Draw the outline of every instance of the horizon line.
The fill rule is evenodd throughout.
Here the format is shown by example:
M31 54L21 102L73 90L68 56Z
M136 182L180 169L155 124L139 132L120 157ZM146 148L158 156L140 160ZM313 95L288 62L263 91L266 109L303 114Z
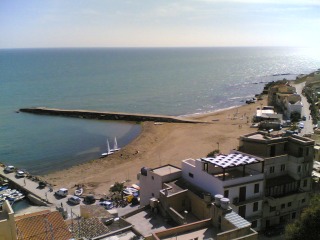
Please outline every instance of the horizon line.
M0 47L0 50L21 50L26 49L24 50L31 49L158 49L189 48L285 48L283 47L292 48L312 48L314 47L298 46L280 46L282 45L276 46L264 45L258 46L260 45L250 46L245 45L241 46L242 45L236 46L229 46L225 45L227 46L110 46L106 47L102 46L78 46L70 47L72 46L48 47L7 47L9 48L4 47L4 48Z

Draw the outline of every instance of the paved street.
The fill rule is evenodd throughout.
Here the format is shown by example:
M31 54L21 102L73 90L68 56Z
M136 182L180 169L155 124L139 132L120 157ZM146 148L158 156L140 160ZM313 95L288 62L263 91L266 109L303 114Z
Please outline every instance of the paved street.
M310 113L309 106L310 106L306 98L302 93L303 87L305 86L305 82L302 83L293 85L297 88L296 89L297 93L301 96L301 100L303 105L301 116L306 116L306 121L302 121L304 122L304 127L301 131L299 135L303 136L305 134L312 134L313 132L313 125Z
M17 190L22 190L25 192L31 193L43 201L47 203L49 209L54 209L57 207L61 207L61 203L65 209L70 214L72 208L73 213L77 214L78 216L80 213L80 209L79 205L77 205L73 206L68 203L67 202L68 198L72 196L72 193L66 197L64 198L58 199L53 193L59 189L54 189L50 193L50 190L48 186L42 189L38 188L39 184L39 182L26 178L16 178L15 173L4 173L3 169L5 168L1 167L0 168L0 175L8 179L18 185L19 185L19 189ZM44 207L40 207L44 209L46 208Z

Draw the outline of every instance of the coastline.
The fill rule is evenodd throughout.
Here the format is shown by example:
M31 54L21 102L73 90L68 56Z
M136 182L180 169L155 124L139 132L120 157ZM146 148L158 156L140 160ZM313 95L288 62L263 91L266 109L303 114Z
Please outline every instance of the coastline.
M66 187L72 190L77 184L81 184L85 186L85 194L93 193L98 196L102 196L108 193L110 186L116 181L121 182L125 181L130 185L137 182L137 175L142 167L147 167L154 168L166 164L170 164L180 167L182 160L189 158L198 158L203 157L213 150L219 148L222 153L228 153L229 151L238 147L238 136L246 134L257 130L253 128L250 128L251 118L255 112L256 108L266 104L265 95L264 99L253 104L236 106L205 113L188 115L188 118L196 120L206 121L208 123L164 123L160 125L155 125L154 122L146 122L142 123L142 130L139 136L119 151L105 158L92 160L88 162L60 171L41 176L42 178L56 187Z

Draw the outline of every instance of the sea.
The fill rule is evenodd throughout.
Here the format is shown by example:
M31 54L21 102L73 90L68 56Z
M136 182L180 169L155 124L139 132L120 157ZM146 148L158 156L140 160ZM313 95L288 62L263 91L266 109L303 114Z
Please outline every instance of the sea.
M119 146L123 147L135 139L141 133L141 125L137 123L89 120L52 116L42 116L19 112L19 108L34 107L47 107L67 109L77 109L139 113L162 114L176 116L210 112L244 104L245 100L261 92L265 83L285 78L294 80L298 74L308 74L320 68L320 49L281 47L213 47L211 48L76 48L32 49L0 49L0 162L25 169L32 174L41 175L60 170L98 158L106 149L106 139L112 146L115 136Z

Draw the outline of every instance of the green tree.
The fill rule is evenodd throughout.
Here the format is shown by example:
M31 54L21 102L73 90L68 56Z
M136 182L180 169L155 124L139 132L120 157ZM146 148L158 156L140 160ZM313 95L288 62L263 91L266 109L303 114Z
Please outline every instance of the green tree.
M121 193L123 191L124 187L124 183L115 182L115 183L114 185L110 187L109 191L113 193Z
M292 122L298 122L300 120L301 116L299 112L292 112L290 118Z
M214 157L215 155L220 153L221 152L217 149L215 150L214 150L207 154L207 157Z
M319 240L320 238L320 194L316 194L311 200L309 207L304 210L299 219L298 219L294 222L286 226L285 235L285 239L290 240Z

